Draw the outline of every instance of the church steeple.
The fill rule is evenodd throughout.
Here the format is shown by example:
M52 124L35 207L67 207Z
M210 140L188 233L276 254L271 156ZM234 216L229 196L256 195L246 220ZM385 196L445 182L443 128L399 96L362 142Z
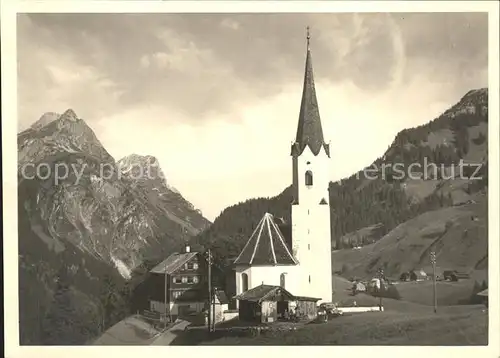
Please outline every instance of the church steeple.
M295 142L292 146L292 156L296 156L302 153L307 145L315 156L318 154L323 146L329 157L329 145L325 143L322 128L318 105L315 89L312 62L312 58L310 48L310 36L309 27L307 27L307 49L305 69L303 89L298 125L297 133Z

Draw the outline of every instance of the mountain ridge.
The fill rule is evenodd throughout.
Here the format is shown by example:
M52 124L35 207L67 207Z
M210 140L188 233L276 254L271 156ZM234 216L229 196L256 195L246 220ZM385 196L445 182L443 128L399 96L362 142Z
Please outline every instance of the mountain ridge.
M211 223L176 191L171 191L164 180L142 176L135 178L121 171L120 162L115 160L102 145L93 130L70 109L61 114L44 115L34 125L18 134L18 213L21 340L22 344L64 344L63 335L69 341L82 343L125 314L126 299L119 293L145 261L162 259L170 253L182 248L188 238L204 230ZM122 305L122 309L111 309L102 299L110 295L117 296L113 303ZM81 326L58 328L59 321L68 320L82 322ZM55 306L51 302L61 295L66 306ZM36 286L39 304L33 306L33 290ZM45 332L62 330L61 335L44 336ZM98 282L107 281L107 294ZM77 305L83 300L85 305Z

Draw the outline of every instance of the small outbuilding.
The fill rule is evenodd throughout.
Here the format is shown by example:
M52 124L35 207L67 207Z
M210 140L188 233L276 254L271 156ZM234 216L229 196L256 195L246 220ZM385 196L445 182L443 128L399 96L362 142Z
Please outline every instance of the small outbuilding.
M296 308L295 312L299 319L307 319L311 320L316 319L318 312L318 308L317 303L321 298L316 298L300 296L295 297L296 303Z
M321 298L301 297L297 297L282 287L270 285L261 284L235 297L239 303L239 319L242 321L263 323L274 322L280 319L286 319L294 314L300 318L314 319L317 314L317 302Z
M353 295L354 295L361 292L366 292L366 286L361 282L355 282L352 287Z
M228 305L229 301L224 291L220 289L215 288L214 290L213 305L213 310L214 319L216 323L224 321L224 312L228 310Z
M428 277L424 270L412 270L410 273L410 280L413 281L420 281L427 280L428 278Z
M239 318L241 321L265 323L268 322L273 322L278 320L278 316L285 315L289 310L291 302L295 301L295 297L285 289L279 286L275 286L262 284L244 292L236 297L239 302Z

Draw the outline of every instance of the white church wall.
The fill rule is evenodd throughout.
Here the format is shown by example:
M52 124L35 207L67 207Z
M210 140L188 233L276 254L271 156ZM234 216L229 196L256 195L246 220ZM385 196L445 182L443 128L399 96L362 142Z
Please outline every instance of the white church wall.
M315 293L315 297L321 298L321 302L332 302L332 261L331 249L332 251L331 241L330 210L329 205L319 205L312 210L313 218L318 221L317 225L312 224L312 238L310 254L310 261L312 268L311 290Z
M295 295L309 296L321 298L321 302L330 302L332 298L331 244L330 209L328 204L320 205L321 200L325 199L329 203L329 159L323 147L318 155L314 156L308 146L298 158L294 158L294 170L297 170L296 178L298 188L297 192L298 198L298 204L292 206L292 245L294 253L299 262L302 271L300 289ZM310 186L306 185L305 176L306 171L311 171L313 180Z

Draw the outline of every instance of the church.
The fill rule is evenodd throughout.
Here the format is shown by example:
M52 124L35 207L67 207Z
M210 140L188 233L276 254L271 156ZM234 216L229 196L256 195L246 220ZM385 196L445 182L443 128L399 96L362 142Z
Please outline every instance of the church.
M293 173L293 201L291 205L292 222L291 239L287 241L270 213L266 213L259 223L234 263L237 296L260 285L281 286L294 295L320 298L318 302L332 302L331 228L330 223L329 192L329 172L330 148L324 139L314 82L309 30L307 32L307 47L303 88L296 137L291 147L291 153Z

